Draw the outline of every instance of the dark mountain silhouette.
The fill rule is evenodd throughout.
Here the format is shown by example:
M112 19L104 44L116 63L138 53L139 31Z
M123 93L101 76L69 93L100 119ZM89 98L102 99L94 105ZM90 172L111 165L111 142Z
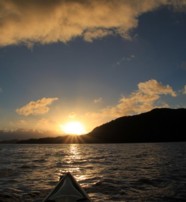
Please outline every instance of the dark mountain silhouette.
M177 141L186 141L185 123L186 119L186 109L181 109L158 108L151 111L137 115L121 117L108 123L107 123L95 128L93 131L88 134L90 140L92 140L95 142L105 142L109 143L114 142L154 142Z
M137 115L120 117L116 119L97 127L87 135L79 136L72 136L48 137L36 139L18 140L17 143L36 143L42 144L54 143L52 144L61 143L121 143L144 142L161 142L182 141L186 141L185 123L186 119L186 109L180 108L181 109L158 108L151 111ZM5 141L0 143L7 143ZM15 143L15 139L13 142Z
M48 137L53 135L52 132L48 131L44 131L30 130L18 129L16 130L0 130L0 141L7 142L12 142L13 138L14 140L19 139L37 138L41 138Z

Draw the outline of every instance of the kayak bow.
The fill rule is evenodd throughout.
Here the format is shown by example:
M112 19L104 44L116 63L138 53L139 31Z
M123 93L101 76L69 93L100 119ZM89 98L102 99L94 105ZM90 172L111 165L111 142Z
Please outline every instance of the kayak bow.
M69 172L64 175L56 186L49 194L44 200L43 202L90 202L90 200L87 194L86 193L78 183L75 179L70 172Z

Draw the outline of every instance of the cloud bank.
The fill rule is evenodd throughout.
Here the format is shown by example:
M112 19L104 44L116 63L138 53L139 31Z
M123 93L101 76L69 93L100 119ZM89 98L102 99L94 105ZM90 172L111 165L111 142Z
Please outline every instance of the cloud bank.
M166 103L162 103L161 104L160 99L162 95L168 95L173 97L177 96L176 92L172 89L172 87L168 85L164 85L157 81L157 80L152 79L147 81L138 83L138 89L127 97L122 97L115 106L112 106L105 108L98 113L87 114L88 117L90 117L96 121L95 125L106 122L106 121L114 119L119 117L124 116L132 115L141 113L146 112L155 108L165 107L169 107L170 106ZM159 102L158 104L156 103Z
M81 37L87 41L91 41L95 39L104 37L109 35L116 34L120 35L121 37L128 38L130 31L138 26L138 17L144 13L149 12L162 6L171 6L178 10L182 10L186 4L186 0L130 0L63 0L0 0L0 46L15 45L15 44L24 43L31 45L34 43L39 43L46 44L56 42L67 42L76 37Z
M24 106L20 108L16 109L16 112L20 115L26 116L33 115L40 115L45 114L49 111L49 107L48 106L52 104L55 101L59 99L57 98L45 98L45 97L41 99L36 101L32 101L27 104Z
M95 104L102 103L103 99L104 98L101 97L94 99L94 101L93 101Z
M155 80L151 80L144 82L140 82L138 85L138 89L137 91L132 93L129 97L124 97L120 99L119 103L116 107L112 109L113 113L117 116L121 116L123 114L129 115L143 112L148 111L156 107L164 107L168 105L166 104L165 104L162 106L156 106L156 102L159 100L161 95L169 95L175 97L176 97L176 94L172 88L168 85L165 86L163 85L159 82Z

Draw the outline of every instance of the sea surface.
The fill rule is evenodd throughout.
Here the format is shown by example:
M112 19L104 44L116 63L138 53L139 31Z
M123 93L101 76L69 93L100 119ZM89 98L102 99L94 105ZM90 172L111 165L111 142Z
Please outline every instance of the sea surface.
M151 143L129 144L61 144L55 145L51 144L39 145L24 145L18 144L0 145L0 202L27 202L25 201L40 202L44 198L57 183L61 175L70 171L88 194L93 202L110 202L114 201L123 202L137 201L146 202L162 202L166 201L175 202L186 201L186 142L179 143Z

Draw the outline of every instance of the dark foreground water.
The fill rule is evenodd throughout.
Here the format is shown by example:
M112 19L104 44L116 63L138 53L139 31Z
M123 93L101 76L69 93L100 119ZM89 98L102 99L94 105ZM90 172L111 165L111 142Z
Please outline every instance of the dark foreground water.
M186 201L186 143L149 143L147 144L74 144L50 145L0 145L0 201L6 202L9 201L29 201L40 202L57 183L61 175L68 171L72 172L76 179L86 191L94 202L115 201L145 201L149 202L162 201L168 201L172 202L179 201Z

